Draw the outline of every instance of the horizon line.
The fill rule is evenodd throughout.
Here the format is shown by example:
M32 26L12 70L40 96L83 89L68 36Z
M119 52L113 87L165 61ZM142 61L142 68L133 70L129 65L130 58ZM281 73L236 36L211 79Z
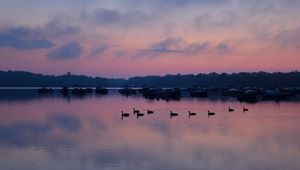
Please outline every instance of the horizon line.
M243 73L266 73L270 74L279 73L288 73L299 72L299 70L281 71L261 71L263 70L257 71L249 71L231 72L209 72L191 73L184 73L186 74L180 73L173 74L155 75L140 75L130 76L126 78L113 77L101 76L93 76L85 74L74 74L70 72L63 73L61 74L47 74L34 72L23 70L0 70L0 72L25 72L35 74L41 74L44 76L61 76L68 75L68 73L70 73L70 76L83 76L95 78L99 78L116 79L122 79L127 80L131 78L140 77L147 77L156 76L160 77L171 76L182 75L180 76L190 75L197 76L195 75L203 74L207 75L212 74L230 74L228 75Z

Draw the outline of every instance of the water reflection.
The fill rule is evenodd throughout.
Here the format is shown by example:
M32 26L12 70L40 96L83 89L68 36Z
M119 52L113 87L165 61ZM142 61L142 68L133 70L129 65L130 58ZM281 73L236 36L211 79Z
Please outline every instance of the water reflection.
M83 99L93 97L104 97L106 96L101 94L95 93L96 94L90 93L88 93L84 95L74 95L61 93L59 89L54 89L53 92L49 93L39 93L38 90L33 88L34 89L0 89L0 102L27 102L33 100L37 100L53 98L58 98L66 100L66 101ZM116 91L114 90L112 90L112 95L116 95Z
M80 121L77 117L61 115L56 114L47 118L47 122L42 123L34 121L32 122L17 122L7 126L0 126L0 142L9 147L15 147L19 148L24 147L35 147L52 148L57 146L66 148L69 147L74 147L76 144L76 142L57 134L54 135L55 131L59 131L61 132L66 131L70 134L79 131L81 125Z
M69 100L59 97L22 99L23 103L13 99L8 102L0 102L0 161L2 169L121 169L230 169L234 170L247 169L300 169L300 138L299 134L300 126L300 103L287 102L279 103L265 102L254 104L247 104L224 100L184 99L177 101L151 101L136 97L123 97L117 94L112 94L102 97L92 96L81 99ZM155 111L153 115L146 115L137 119L132 113L133 106L146 113L148 109ZM120 120L121 110L130 112L130 117ZM170 110L180 114L175 118L170 120ZM208 119L207 110L215 111L216 115ZM198 113L189 119L188 110ZM243 113L242 107L250 108L249 112ZM228 112L228 107L235 108L234 112Z

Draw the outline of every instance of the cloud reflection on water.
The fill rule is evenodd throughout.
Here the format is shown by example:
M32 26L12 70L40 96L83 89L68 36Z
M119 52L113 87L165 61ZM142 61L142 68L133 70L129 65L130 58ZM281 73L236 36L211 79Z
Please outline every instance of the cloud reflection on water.
M161 101L148 102L142 98L125 98L118 96L110 95L103 98L92 97L81 100L73 100L65 102L58 98L48 98L41 100L32 100L25 103L0 103L0 149L0 160L4 167L15 168L13 162L21 164L24 168L33 169L18 159L18 154L32 150L37 152L32 156L36 158L36 165L43 169L63 168L80 169L221 169L230 169L234 170L243 169L299 169L300 146L299 129L300 115L294 112L300 108L299 103L282 103L278 106L271 103L260 103L253 105L248 105L251 109L249 113L243 113L238 111L231 113L224 111L229 105L234 108L242 108L243 104L232 101L198 101L186 99L171 102ZM150 108L156 112L154 114L137 119L132 116L123 120L120 119L120 110L132 111L132 106L144 110ZM179 117L170 119L168 114L171 108L180 113ZM213 108L217 115L208 119L206 112L207 108ZM187 108L199 113L195 117L188 119ZM5 161L4 155L13 150L14 157L9 157L9 161Z

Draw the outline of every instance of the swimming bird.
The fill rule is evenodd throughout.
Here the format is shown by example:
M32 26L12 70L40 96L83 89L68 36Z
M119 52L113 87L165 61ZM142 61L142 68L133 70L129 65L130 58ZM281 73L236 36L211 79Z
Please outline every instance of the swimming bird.
M134 114L139 113L140 113L140 111L135 109L136 108L133 108L133 112Z
M244 107L243 108L243 112L246 112L250 110Z
M140 117L144 116L144 113L138 112L140 113L136 113L137 117L137 119Z
M121 112L122 116L121 119L123 119L125 117L129 117L130 114L128 113L124 113L122 110Z
M189 119L192 115L193 116L197 115L197 113L195 113L188 111L189 115Z
M208 116L212 116L216 114L214 112L210 112L208 109Z
M180 114L170 111L170 118L175 117L173 116L178 116Z
M148 116L149 114L153 114L155 112L148 109L147 112Z
M229 107L228 111L230 112L234 112L234 109L233 109Z

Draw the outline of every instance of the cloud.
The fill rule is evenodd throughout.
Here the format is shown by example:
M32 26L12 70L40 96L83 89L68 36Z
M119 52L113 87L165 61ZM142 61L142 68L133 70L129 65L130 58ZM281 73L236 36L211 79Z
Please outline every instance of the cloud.
M101 44L101 45L97 47L93 50L91 52L88 56L93 57L101 56L107 52L112 48L112 45L106 44Z
M61 17L56 17L47 23L43 26L39 28L37 28L38 31L45 36L52 37L59 37L57 38L64 37L70 35L74 35L74 34L79 32L79 27L74 26L69 22L71 19L67 17L65 17L59 16Z
M46 39L38 32L28 27L19 27L15 28L10 28L0 33L0 47L5 46L17 49L35 49L50 48L54 46L54 44L50 41Z
M47 56L49 59L58 60L66 60L78 58L82 52L83 49L82 48L80 44L75 42L72 42L50 52Z
M102 9L98 9L93 12L92 16L93 21L94 21L98 24L104 24L102 25L117 23L115 22L120 22L122 19L122 14L115 10L107 9L100 8Z
M197 16L194 20L194 24L197 29L205 29L210 28L208 29L215 28L222 29L236 27L236 25L240 23L241 22L241 18L235 13L231 11L224 11L220 12L207 12Z
M229 53L231 50L230 46L228 44L224 43L222 43L218 44L215 48L215 51L220 54L222 54Z
M205 43L193 43L187 46L184 50L186 53L190 53L194 54L206 52L208 51L210 46L208 42L203 42Z
M145 24L152 20L153 16L150 17L143 12L136 10L132 11L122 12L118 10L112 9L100 8L90 13L85 12L81 14L81 18L83 21L87 21L98 25L107 26L115 25L124 26L129 26L141 24Z
M168 38L166 39L161 41L153 44L151 46L144 50L146 52L163 53L176 53L183 52L180 49L183 43L183 40L180 38Z
M249 11L246 12L250 12L248 13L256 15L259 14L270 13L282 11L290 12L291 11L298 10L298 9L300 5L300 1L298 0L263 0L265 1L257 0L253 0L245 2L243 1L237 1L238 5L244 7L244 9L248 9L246 8L249 7Z
M173 4L177 6L180 6L186 4L194 5L194 4L211 5L216 5L221 4L228 3L232 0L184 0L186 1L178 0L167 0L165 1L160 1L161 4L166 3L164 4L170 5L168 4Z
M140 50L140 54L137 55L142 56L148 56L152 57L156 56L160 56L164 54L172 53L176 53L180 55L185 55L214 54L224 54L228 53L232 51L231 47L226 43L221 43L214 45L212 45L212 43L207 41L198 43L198 42L191 43L187 43L186 41L181 38L168 38L153 44L147 48L142 50Z
M273 40L279 47L284 48L290 47L300 49L300 27L297 28L288 30L284 30L278 33L278 34L273 37Z
M185 42L182 38L168 38L153 44L144 50L145 52L160 53L187 53L192 54L206 52L208 49L209 51L209 44L208 42L200 43L193 43L189 44Z
M65 17L60 18L56 17L50 21L45 24L41 26L32 27L26 26L8 27L8 28L0 32L0 47L3 46L9 47L17 49L45 49L54 47L56 45L51 41L60 38L65 38L69 35L73 35L79 31L79 27L73 27Z
M154 9L167 9L167 10L175 8L181 8L185 7L199 5L204 6L208 7L206 6L222 5L231 3L232 0L150 0L152 1L146 0L128 0L123 2L127 4L125 5L131 6L133 5L141 7L146 7Z

